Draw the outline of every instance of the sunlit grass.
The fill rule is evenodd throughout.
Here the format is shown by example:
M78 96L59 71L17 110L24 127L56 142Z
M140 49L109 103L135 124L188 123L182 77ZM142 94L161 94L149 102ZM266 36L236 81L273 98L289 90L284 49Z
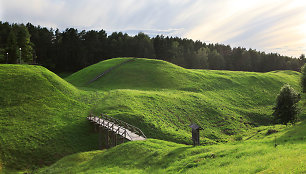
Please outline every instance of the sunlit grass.
M286 126L270 126L272 109L276 95L283 84L288 83L299 91L299 73L291 71L283 71L264 73L222 71L202 70L188 70L160 60L141 59L125 64L109 73L104 77L89 85L85 84L98 74L127 59L121 58L104 61L80 71L66 78L74 86L43 67L26 65L0 65L0 166L4 173L20 169L30 171L38 167L51 164L62 157L73 153L94 150L98 148L97 134L93 132L90 124L85 117L91 112L98 114L103 113L116 117L141 128L148 137L187 144L191 144L190 121L195 122L205 129L201 132L201 143L209 146L199 148L201 152L197 153L197 149L190 146L152 139L147 141L127 143L105 152L97 151L76 155L80 159L70 160L71 163L63 164L62 168L73 166L67 171L90 172L93 165L93 172L128 172L132 173L155 172L191 172L201 170L200 166L206 165L201 158L211 153L220 154L223 148L226 152L226 156L230 156L230 149L239 148L252 156L247 150L257 144L263 150L271 145L264 140L260 143L254 140L266 138L266 132L271 128L284 133ZM297 138L305 135L293 129L292 136L290 140L278 138L280 142L302 142ZM111 166L109 154L117 154L122 163L115 160ZM129 147L139 151L127 152L130 156L120 157ZM274 168L254 168L250 167L250 171L260 171ZM241 138L243 142L247 140L255 143L244 143L237 146L237 140ZM232 169L234 173L242 166L235 168L236 163L233 161ZM102 162L108 162L109 166L98 168ZM236 144L220 144L224 142L235 142ZM305 119L305 109L300 116ZM189 160L200 160L189 164ZM91 164L95 159L100 159L96 163ZM304 143L300 143L296 148L300 148ZM49 168L55 172L60 169ZM212 159L207 165L214 164ZM172 154L178 162L172 160ZM304 101L301 106L306 106ZM273 151L268 149L267 153Z
M89 85L80 85L82 89L98 91L104 91L105 95L91 110L97 115L101 113L110 115L130 123L142 129L146 135L152 138L167 140L188 144L191 144L191 137L188 125L193 121L205 129L200 133L203 138L202 143L209 144L219 142L226 142L232 140L231 136L248 130L255 125L270 125L272 120L271 116L276 96L280 88L283 84L288 83L293 86L296 90L300 90L298 83L300 74L292 71L275 71L267 73L243 72L204 70L188 70L161 60L143 59L137 59L115 69L108 74ZM112 60L107 60L86 68L72 75L73 82L70 77L66 79L78 87L78 78L83 79L87 72L96 73L104 71L103 64L111 64ZM112 59L115 63L124 59Z
M0 150L0 162L5 167L17 169L30 169L34 167L53 163L56 160L66 155L81 151L91 150L97 148L96 136L90 132L90 126L85 118L88 113L90 106L87 101L91 94L79 90L43 67L26 65L0 65L0 102Z
M159 140L151 139L145 141L131 142L123 144L109 150L88 152L75 154L64 158L49 168L41 169L39 173L60 173L64 172L77 173L83 172L88 173L179 173L177 172L186 173L256 173L260 172L265 173L302 173L306 171L305 164L306 160L305 135L296 137L292 134L292 131L301 132L305 132L305 122L303 124L284 129L280 132L273 135L267 135L259 139L233 143L214 145L193 147L188 145L183 145ZM274 147L274 137L277 137L278 146ZM284 142L279 139L289 140L291 136L297 139Z

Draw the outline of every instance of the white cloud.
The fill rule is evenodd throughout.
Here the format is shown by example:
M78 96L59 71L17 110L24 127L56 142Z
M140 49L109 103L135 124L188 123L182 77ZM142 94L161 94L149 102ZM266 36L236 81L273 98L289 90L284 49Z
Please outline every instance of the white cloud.
M305 39L306 37L305 32L305 28L300 26L305 25L306 3L291 3L295 1L266 1L259 3L256 0L256 4L245 1L235 1L236 3L226 6L219 10L222 14L212 18L212 22L205 22L193 27L193 29L186 33L187 37L195 38L203 40L210 40L214 42L229 44L233 46L241 46L254 48L259 50L271 52L277 50L273 48L285 48L283 49L278 49L279 53L292 56L299 56L302 52L294 47L306 45ZM283 46L292 47L290 52Z
M306 1L302 0L259 0L255 1L235 0L195 0L191 1L181 0L147 0L145 1L133 0L38 0L0 0L0 20L4 21L22 23L30 22L37 25L63 29L70 27L87 30L92 29L98 30L103 29L110 31L121 31L135 34L139 31L145 32L151 35L160 34L192 38L192 39L222 43L267 51L274 51L292 56L297 56L306 51Z

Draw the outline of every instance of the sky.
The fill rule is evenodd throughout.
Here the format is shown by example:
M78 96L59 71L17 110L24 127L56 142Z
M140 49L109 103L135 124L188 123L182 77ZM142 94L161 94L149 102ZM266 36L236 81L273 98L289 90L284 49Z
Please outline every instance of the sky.
M306 54L306 0L255 0L251 1L243 0L0 0L0 20L4 22L17 23L30 23L50 28L58 28L61 30L68 28L76 28L79 30L99 30L103 29L110 33L116 31L125 32L132 35L143 32L151 36L159 35L174 36L202 41L208 43L215 43L228 44L234 47L242 47L255 49L259 51L274 52L284 55L295 57L299 57L302 53Z

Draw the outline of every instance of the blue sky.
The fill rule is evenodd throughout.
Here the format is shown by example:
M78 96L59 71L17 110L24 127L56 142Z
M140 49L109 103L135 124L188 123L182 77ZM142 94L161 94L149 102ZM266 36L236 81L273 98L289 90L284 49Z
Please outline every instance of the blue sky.
M275 52L285 55L296 57L306 52L306 0L258 0L254 1L238 0L0 0L0 20L17 23L24 23L31 22L32 24L61 29L72 27L82 30L88 30L92 29L97 30L104 29L109 32L118 31L126 32L130 34L134 34L142 31L152 36L157 34L184 37L209 43L220 43L256 49L260 51Z

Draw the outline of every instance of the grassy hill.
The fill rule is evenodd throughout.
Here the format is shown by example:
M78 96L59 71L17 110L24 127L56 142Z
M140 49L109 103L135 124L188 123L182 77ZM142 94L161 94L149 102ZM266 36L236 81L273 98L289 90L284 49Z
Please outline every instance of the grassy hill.
M96 134L92 132L90 123L84 118L91 112L97 114L104 113L123 120L140 128L149 137L187 144L191 143L191 136L189 127L190 121L195 122L204 128L201 134L203 144L214 144L220 142L232 141L239 134L250 136L257 133L256 126L269 124L275 98L283 84L288 83L296 89L300 90L298 82L300 74L292 71L279 71L264 73L200 70L190 70L182 68L164 61L148 59L138 59L122 65L114 69L98 80L88 85L87 82L106 70L127 60L126 58L117 58L97 63L71 75L64 80L43 67L26 65L0 65L0 161L0 167L19 169L30 169L36 166L48 165L69 154L97 149L98 143ZM185 145L181 145L155 140L149 140L147 146L154 144L172 144L176 147L190 147ZM135 144L143 142L127 143L126 146ZM94 156L95 152L87 152Z
M261 135L254 140L225 144L193 147L189 145L185 145L153 139L126 143L108 150L79 153L66 157L49 167L37 171L42 174L63 173L156 173L248 173L302 173L306 172L306 150L305 137L306 126L304 122L296 126L288 128L283 126L278 128L279 132L274 134L267 135L268 130L272 127L264 129L260 133ZM274 148L274 142L275 136L278 146Z
M92 65L77 72L73 74L66 78L66 80L78 87L87 86L88 82L93 79L100 74L105 71L127 60L132 59L130 58L117 58L115 59L109 59L99 63Z
M149 137L183 143L191 143L191 137L189 127L190 122L195 122L204 128L201 134L204 139L203 143L211 143L229 141L232 135L243 132L255 125L265 125L269 124L271 120L272 108L275 102L275 98L283 84L288 83L297 90L300 90L298 83L300 74L292 71L277 71L265 73L203 70L191 70L182 68L164 61L148 59L137 59L115 69L96 81L88 85L80 85L83 89L98 90L102 90L106 92L103 99L96 104L91 110L96 114L105 113L130 123L142 129ZM101 62L86 68L70 76L66 80L77 86L82 83L75 79L92 79L91 74L98 74L106 69L99 70L104 65L114 64L125 60L121 58ZM91 72L90 77L86 77L86 72Z
M278 91L279 89L274 89L274 87L278 87L279 85L287 82L292 84L297 87L298 76L301 74L293 71L275 71L267 73L244 72L240 71L210 70L200 70L186 69L175 65L165 61L150 59L138 58L115 69L96 81L88 85L86 83L107 69L131 58L116 58L100 62L83 69L64 79L76 86L81 87L93 88L97 90L129 89L148 90L159 90L163 89L180 90L194 92L200 92L222 90L239 90L242 88L250 88L252 92L258 90L255 88L263 88L262 85L268 87L267 92L271 89Z
M0 166L4 166L9 168L22 169L30 168L34 165L40 166L53 163L56 160L68 154L96 149L97 145L95 135L90 132L90 126L85 119L89 109L89 105L85 104L86 98L86 94L65 81L43 67L26 65L0 65L0 133Z

